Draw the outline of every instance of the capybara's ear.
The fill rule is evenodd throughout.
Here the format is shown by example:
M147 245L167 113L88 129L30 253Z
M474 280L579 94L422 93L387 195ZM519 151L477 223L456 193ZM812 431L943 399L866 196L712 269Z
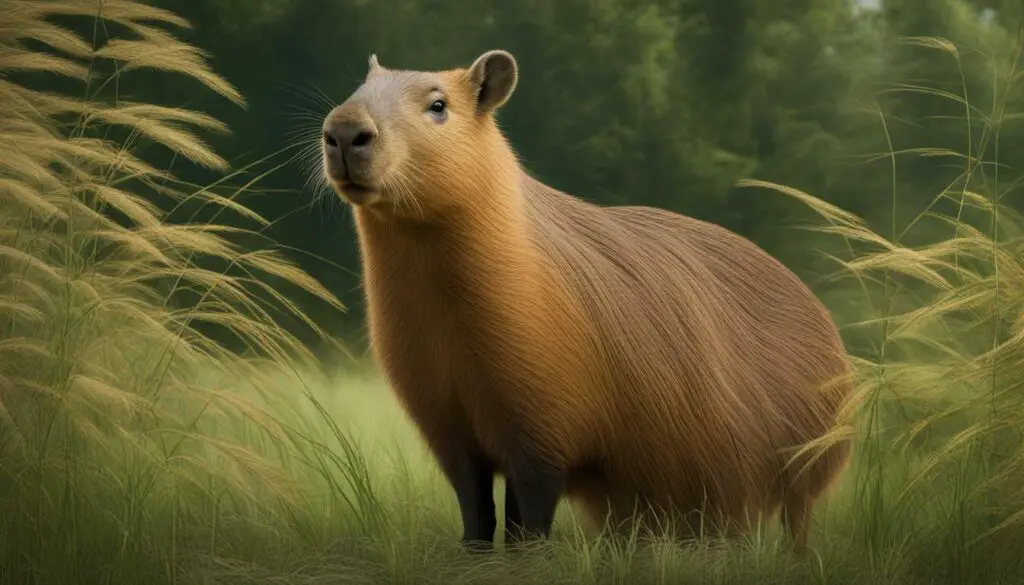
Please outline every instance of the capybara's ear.
M518 66L516 60L509 52L501 50L491 50L479 56L469 69L469 79L476 97L476 111L478 115L486 115L492 113L503 105L512 94L516 86L518 77Z
M376 54L371 54L368 59L368 68L367 77L368 77L381 68Z

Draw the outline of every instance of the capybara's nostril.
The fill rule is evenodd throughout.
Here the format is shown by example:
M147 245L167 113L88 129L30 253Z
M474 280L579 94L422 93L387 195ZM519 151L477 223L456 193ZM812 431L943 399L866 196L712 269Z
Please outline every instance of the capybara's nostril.
M361 156L365 156L377 136L375 129L363 121L337 121L326 124L323 130L323 141L326 148L340 151L341 156L346 156L356 151L360 152Z
M362 147L367 146L373 139L375 135L371 132L367 131L363 131L358 133L352 141L352 146L357 147Z

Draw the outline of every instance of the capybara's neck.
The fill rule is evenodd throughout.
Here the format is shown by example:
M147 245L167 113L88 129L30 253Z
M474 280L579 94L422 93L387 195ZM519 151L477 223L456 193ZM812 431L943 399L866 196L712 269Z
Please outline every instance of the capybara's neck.
M408 221L357 208L355 215L360 244L366 290L371 311L388 304L413 301L409 295L422 295L414 301L418 305L433 299L446 306L438 309L448 313L462 307L489 313L523 310L510 307L536 295L542 269L531 235L523 195L523 173L507 147L481 158L491 164L479 164L461 174L458 181L446 180L445 193L419 193L426 202L432 198L453 200L451 189L458 189L454 203L439 213L431 213L429 221Z
M478 274L502 267L517 267L530 246L521 191L518 187L520 179L512 178L515 188L505 186L486 193L476 190L474 196L479 197L473 206L452 208L428 221L411 220L390 217L371 211L359 209L355 211L356 225L364 260L370 263L368 269L435 264L443 265L453 270L475 269L473 273Z

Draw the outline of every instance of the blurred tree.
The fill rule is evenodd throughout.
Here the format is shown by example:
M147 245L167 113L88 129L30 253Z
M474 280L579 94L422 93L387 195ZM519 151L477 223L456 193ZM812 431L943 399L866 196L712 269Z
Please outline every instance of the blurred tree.
M964 151L969 135L977 139L984 126L983 112L1004 86L1024 12L1019 0L659 0L525 0L516 3L470 0L157 0L195 23L192 41L213 53L216 69L237 84L251 102L248 111L214 112L230 123L235 133L218 147L237 154L239 164L274 152L294 142L293 132L303 124L308 140L316 140L318 120L329 108L326 97L337 104L364 78L367 55L375 52L386 67L439 68L467 65L484 50L500 47L513 51L520 63L523 79L499 119L529 171L555 186L601 204L655 204L717 222L749 236L797 268L808 259L805 242L780 231L806 212L797 205L773 194L734 189L734 180L752 176L793 185L887 226L890 219L892 182L885 157L867 164L865 155L883 155L891 148L933 147ZM302 255L299 259L356 310L339 328L357 328L361 322L356 245L346 213L337 202L310 206L311 194L298 192L307 181L302 168L292 164L263 181L269 187L290 191L261 196L254 206L278 220L273 236L350 269L350 273ZM964 170L962 159L900 159L898 215L904 222ZM1024 158L1024 132L1018 126L1000 136L1000 159ZM926 35L946 37L959 44L959 53L921 49L898 39ZM901 91L910 86L925 86L968 97L976 107L968 136L964 105L929 93ZM147 91L182 92L180 88L154 86ZM309 110L295 118L294 108Z

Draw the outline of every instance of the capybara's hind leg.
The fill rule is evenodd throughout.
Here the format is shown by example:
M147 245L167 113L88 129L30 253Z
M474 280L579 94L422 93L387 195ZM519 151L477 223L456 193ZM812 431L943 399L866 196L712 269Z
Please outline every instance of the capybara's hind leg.
M784 500L781 511L781 519L783 526L790 538L793 552L801 556L805 555L806 551L809 525L812 507L812 500L806 494L796 493L790 493Z
M791 539L794 552L802 556L806 553L809 526L813 506L836 482L850 460L850 446L844 442L829 447L826 453L803 474L796 477L789 490L783 496L781 520Z
M506 478L505 489L505 525L504 529L505 537L505 544L506 548L514 547L523 541L522 518L519 508L516 491L511 481Z
M508 482L516 499L516 508L521 520L519 524L523 534L522 539L529 538L545 539L549 537L554 519L556 509L565 487L566 474L539 461L531 461L529 464L515 466L508 475Z

